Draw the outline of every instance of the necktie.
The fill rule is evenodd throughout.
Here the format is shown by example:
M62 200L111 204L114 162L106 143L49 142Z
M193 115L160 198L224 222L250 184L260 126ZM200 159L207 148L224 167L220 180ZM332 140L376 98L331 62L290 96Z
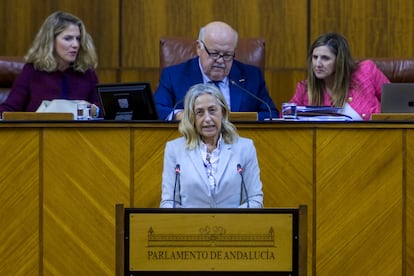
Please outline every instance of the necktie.
M220 91L220 87L219 84L223 81L211 81L208 83L210 83L214 84Z

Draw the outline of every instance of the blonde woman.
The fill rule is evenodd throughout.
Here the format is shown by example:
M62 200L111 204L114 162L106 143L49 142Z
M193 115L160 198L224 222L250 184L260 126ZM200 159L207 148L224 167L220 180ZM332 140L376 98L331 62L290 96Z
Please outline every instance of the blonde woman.
M179 130L183 136L167 143L164 155L164 167L162 177L162 189L161 208L263 208L263 195L256 150L252 140L239 136L235 127L228 119L229 109L222 93L214 84L198 84L191 87L185 97L183 117L179 124Z
M65 12L57 11L47 17L36 36L34 41L25 58L26 62L21 73L16 79L6 101L0 105L0 112L7 111L36 111L43 100L63 99L74 100L85 100L93 104L98 105L98 98L95 89L98 79L95 70L97 66L97 57L91 36L87 32L83 23L80 19L73 15Z

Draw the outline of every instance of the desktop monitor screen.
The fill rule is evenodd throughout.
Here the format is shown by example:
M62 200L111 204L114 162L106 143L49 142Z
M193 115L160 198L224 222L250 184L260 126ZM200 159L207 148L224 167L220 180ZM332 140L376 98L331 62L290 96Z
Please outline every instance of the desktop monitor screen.
M136 83L127 83L101 84L97 85L97 92L100 100L104 118L106 120L157 120L158 117L150 84L145 82L140 82Z

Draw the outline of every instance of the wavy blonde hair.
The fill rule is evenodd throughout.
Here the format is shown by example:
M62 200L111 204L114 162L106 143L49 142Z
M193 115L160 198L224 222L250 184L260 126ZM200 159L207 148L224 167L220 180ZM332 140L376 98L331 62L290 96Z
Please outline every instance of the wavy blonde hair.
M222 110L222 118L221 122L222 126L221 130L222 137L225 142L229 144L233 143L239 136L236 128L228 119L230 111L222 93L220 91L214 84L204 84L202 83L191 86L185 97L184 108L184 114L182 119L179 124L179 130L182 135L186 138L186 147L189 149L193 149L200 145L201 139L200 135L197 131L195 125L195 112L194 108L196 99L200 96L205 94L209 94L216 98Z
M70 25L75 25L79 27L80 33L80 45L78 55L72 66L75 71L84 72L89 69L95 69L97 66L97 56L92 38L87 32L83 22L78 18L72 14L60 11L56 11L47 17L36 36L31 47L25 57L26 62L32 63L37 70L45 71L49 72L56 71L58 67L54 45L55 45L55 38L61 33Z

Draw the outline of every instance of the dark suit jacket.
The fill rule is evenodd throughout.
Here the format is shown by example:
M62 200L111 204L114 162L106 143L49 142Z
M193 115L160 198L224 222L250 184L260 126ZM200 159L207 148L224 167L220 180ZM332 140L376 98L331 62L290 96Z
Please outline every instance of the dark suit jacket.
M166 119L169 114L175 109L183 109L183 100L188 89L193 85L203 82L202 76L197 57L180 64L168 67L163 69L158 87L155 93L155 102L160 119ZM239 85L267 103L272 111L272 118L276 118L280 115L268 93L263 76L263 74L259 68L239 62L234 60L230 71L229 78L234 81ZM231 112L258 112L259 120L263 120L269 117L269 108L263 103L253 97L247 92L236 85L230 83Z

